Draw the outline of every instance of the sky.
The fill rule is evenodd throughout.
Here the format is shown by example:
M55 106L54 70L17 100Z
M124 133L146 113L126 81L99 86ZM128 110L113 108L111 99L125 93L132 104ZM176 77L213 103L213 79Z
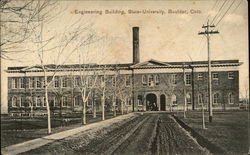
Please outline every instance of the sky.
M221 7L225 0L212 1L214 0L193 1L175 0L165 1L68 1L62 1L58 3L58 7L62 10L55 20L47 24L45 22L43 34L45 39L56 34L60 34L63 32L70 32L76 30L78 26L88 26L88 31L83 33L83 37L70 45L62 54L59 61L70 64L79 62L79 56L75 53L69 54L77 43L82 41L89 33L93 33L100 39L92 44L78 49L84 53L82 57L84 63L128 63L132 62L132 27L137 26L140 28L140 60L141 62L153 59L166 62L177 61L194 61L207 60L207 42L206 37L198 34L198 32L203 31L202 25L207 23L209 18L210 23L217 14L213 23L217 26L213 30L218 30L220 34L212 34L210 42L211 56L211 60L239 59L243 64L240 68L240 92L243 92L248 86L248 19L247 0L227 0L223 7ZM2 60L1 64L2 90L6 90L1 95L2 100L6 97L7 89L4 81L6 74L3 70L10 66L30 66L39 64L37 53L27 53L15 55L13 57L21 58L23 62L17 62ZM50 64L58 60L57 54L58 50L52 50L45 53L45 63ZM46 49L60 42L60 38L55 39ZM32 44L27 44L28 49L35 49ZM49 10L52 14L59 10ZM142 13L143 10L149 11L146 14ZM217 12L221 8L220 13Z

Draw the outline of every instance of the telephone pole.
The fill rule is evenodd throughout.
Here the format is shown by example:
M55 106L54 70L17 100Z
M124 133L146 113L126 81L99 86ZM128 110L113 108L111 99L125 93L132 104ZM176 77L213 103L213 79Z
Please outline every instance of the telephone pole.
M214 28L216 26L212 25L209 25L209 19L207 22L207 25L203 25L202 28L206 29L205 30L204 32L199 32L198 35L205 35L207 39L207 43L208 55L208 93L209 99L208 97L209 109L209 121L211 124L212 120L212 115L213 117L212 108L212 90L211 85L212 87L211 76L211 60L210 43L210 34L216 34L220 32L216 31L210 30L210 28Z

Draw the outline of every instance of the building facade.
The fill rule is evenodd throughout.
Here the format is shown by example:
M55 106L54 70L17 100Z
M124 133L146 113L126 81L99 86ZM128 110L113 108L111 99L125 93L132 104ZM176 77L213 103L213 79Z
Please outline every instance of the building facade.
M105 110L146 111L168 111L183 110L185 101L188 109L200 109L203 104L207 108L208 90L207 86L208 80L208 75L207 71L208 61L178 62L163 62L152 59L144 62L140 62L139 53L139 27L133 27L133 62L126 64L89 64L63 65L59 66L53 65L46 65L46 77L44 75L44 71L40 66L24 67L9 67L7 71L8 73L8 111L10 115L25 115L29 116L34 115L46 115L45 92L44 85L47 78L48 85L48 97L50 108L52 113L76 113L82 111L83 100L86 101L88 112L97 111L101 111L101 103L105 100ZM238 108L239 104L239 67L242 63L237 60L218 60L212 62L212 89L213 109L225 109Z

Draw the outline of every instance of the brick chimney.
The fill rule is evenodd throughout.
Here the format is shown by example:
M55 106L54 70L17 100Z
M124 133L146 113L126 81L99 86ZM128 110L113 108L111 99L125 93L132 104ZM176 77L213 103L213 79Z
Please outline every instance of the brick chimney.
M139 27L134 27L132 28L133 30L133 64L136 64L140 62L139 47Z

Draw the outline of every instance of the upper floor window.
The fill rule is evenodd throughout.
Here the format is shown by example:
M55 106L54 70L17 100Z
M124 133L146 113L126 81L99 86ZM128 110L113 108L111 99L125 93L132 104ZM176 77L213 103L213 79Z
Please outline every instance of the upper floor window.
M54 80L54 87L57 88L59 87L59 77L55 77Z
M115 87L116 85L116 77L114 75L112 78L112 86Z
M42 85L43 81L41 77L37 77L39 78L36 78L36 88L42 88Z
M20 78L20 88L24 88L25 87L25 83L23 82L25 82L24 78Z
M203 73L198 73L198 80L203 80Z
M172 74L171 78L172 84L177 84L177 80L175 79L177 79L177 75L176 74Z
M129 87L131 84L131 77L130 76L126 76L125 79L125 86Z
M148 86L154 86L154 79L153 75L148 75Z
M147 75L142 75L142 83L143 85L147 85L146 76Z
M191 75L190 74L186 74L185 77L185 83L186 85L190 85L191 83Z
M92 77L87 77L88 83L88 87L92 87L93 85L93 81Z
M105 85L105 77L103 76L101 76L101 87L104 87Z
M216 92L213 96L213 104L218 104L219 102L219 94L217 93Z
M228 79L234 79L234 73L232 72L228 72Z
M13 78L12 81L12 87L13 89L17 89L18 88L18 84L19 84L18 78Z
M218 73L213 73L212 76L213 81L214 80L218 80L219 78Z
M63 88L67 87L67 78L65 77L63 77L61 78L62 82L62 86Z
M32 76L29 80L29 88L35 88L35 78L33 77Z
M80 77L75 77L74 80L74 85L75 87L80 86L80 79L81 81Z
M155 75L155 85L159 85L160 81L159 75Z

